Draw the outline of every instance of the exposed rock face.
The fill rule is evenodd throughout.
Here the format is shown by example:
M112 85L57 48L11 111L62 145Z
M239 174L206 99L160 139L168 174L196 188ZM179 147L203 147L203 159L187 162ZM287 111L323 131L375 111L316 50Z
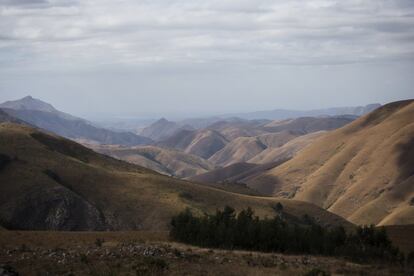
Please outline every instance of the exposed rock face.
M103 216L99 210L91 204L67 188L62 186L58 186L47 189L33 189L24 195L21 195L18 200L3 203L0 213L3 220L8 222L3 225L9 229L37 230L61 230L76 231L93 229L96 230L105 230L111 228L105 224Z

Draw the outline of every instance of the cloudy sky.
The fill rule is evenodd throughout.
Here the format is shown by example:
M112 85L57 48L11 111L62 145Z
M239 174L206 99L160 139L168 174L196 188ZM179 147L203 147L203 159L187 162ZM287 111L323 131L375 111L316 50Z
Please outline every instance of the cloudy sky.
M117 0L0 0L0 101L18 98L29 94L52 103L58 108L77 115L92 116L103 114L129 116L180 114L192 115L259 110L278 108L305 109L366 104L374 102L385 102L414 97L414 0L349 0L345 1L305 0Z

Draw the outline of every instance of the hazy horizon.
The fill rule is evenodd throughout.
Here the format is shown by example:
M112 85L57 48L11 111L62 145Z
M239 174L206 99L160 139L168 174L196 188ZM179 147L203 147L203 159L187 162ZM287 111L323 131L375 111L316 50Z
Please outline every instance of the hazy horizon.
M20 1L0 0L0 102L17 99L29 95L52 104L59 110L87 118L122 116L151 118L164 117L194 117L277 109L307 110L333 107L356 106L414 98L414 32L414 2L409 0L381 1L323 1L319 0L299 1L256 1L236 0L227 2L178 0L172 1L124 1L28 0Z

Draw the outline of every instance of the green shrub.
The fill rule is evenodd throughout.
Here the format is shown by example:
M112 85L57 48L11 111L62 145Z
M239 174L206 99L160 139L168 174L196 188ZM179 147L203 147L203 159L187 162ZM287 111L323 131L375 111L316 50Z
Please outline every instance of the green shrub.
M330 276L330 273L327 272L321 269L317 268L314 268L312 269L303 275L306 276Z
M147 256L142 258L135 264L133 268L134 268L137 276L146 275L158 275L168 269L168 263L164 260L160 258L156 257Z
M101 247L102 245L105 241L104 239L96 238L95 242L94 242L97 247Z
M171 238L178 241L206 247L233 249L244 249L268 252L281 252L303 254L332 255L346 257L355 261L362 262L373 260L383 260L389 262L400 262L401 254L391 243L384 229L378 229L373 226L358 227L355 232L347 234L343 227L325 228L315 222L313 218L307 216L299 220L288 221L279 215L272 219L259 219L250 207L236 214L233 208L227 206L222 210L217 210L215 214L198 217L194 216L189 208L172 218L170 233Z

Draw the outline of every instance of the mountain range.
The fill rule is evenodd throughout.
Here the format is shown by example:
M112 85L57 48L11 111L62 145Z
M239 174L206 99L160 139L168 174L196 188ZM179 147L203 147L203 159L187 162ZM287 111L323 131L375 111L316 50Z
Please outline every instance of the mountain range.
M414 223L414 172L413 168L414 160L414 100L408 100L388 104L370 113L339 129L326 133L300 152L289 161L247 181L248 186L268 195L301 200L311 202L340 215L357 224L376 224L380 225L395 224L407 224Z
M359 116L364 115L380 107L382 104L377 103L373 104L369 104L365 106L343 107L338 107L322 109L308 110L298 110L278 109L263 111L259 111L247 113L228 114L229 117L235 117L252 120L253 119L260 119L279 120L292 118L305 117L335 116L346 115L350 115Z
M0 104L0 108L9 115L15 118L19 119L32 125L68 138L83 141L93 142L107 144L136 145L150 144L153 142L150 138L139 136L130 132L117 132L97 127L96 127L87 121L57 110L51 105L40 100L28 96L16 101L10 101Z
M210 211L228 201L235 207L255 206L260 215L271 215L273 202L282 202L293 215L305 214L308 208L325 223L346 223L332 212L356 224L394 225L414 223L413 157L414 123L414 101L410 100L387 104L363 116L347 115L297 118L278 120L223 119L199 129L162 119L142 131L156 140L131 133L117 132L96 127L87 121L57 110L51 105L29 97L20 100L6 102L0 105L0 177L1 183L0 226L10 229L57 229L80 230L165 228L172 213L189 206L198 212ZM87 145L90 149L76 143Z
M274 206L278 203L282 203L287 214L300 218L305 214L315 217L321 224L352 226L346 220L312 204L293 200L243 195L165 176L144 168L97 153L70 140L26 126L10 123L0 123L0 225L7 229L44 230L163 230L167 229L171 217L187 207L197 213L210 212L229 204L239 210L252 205L259 216L272 216L275 211Z

